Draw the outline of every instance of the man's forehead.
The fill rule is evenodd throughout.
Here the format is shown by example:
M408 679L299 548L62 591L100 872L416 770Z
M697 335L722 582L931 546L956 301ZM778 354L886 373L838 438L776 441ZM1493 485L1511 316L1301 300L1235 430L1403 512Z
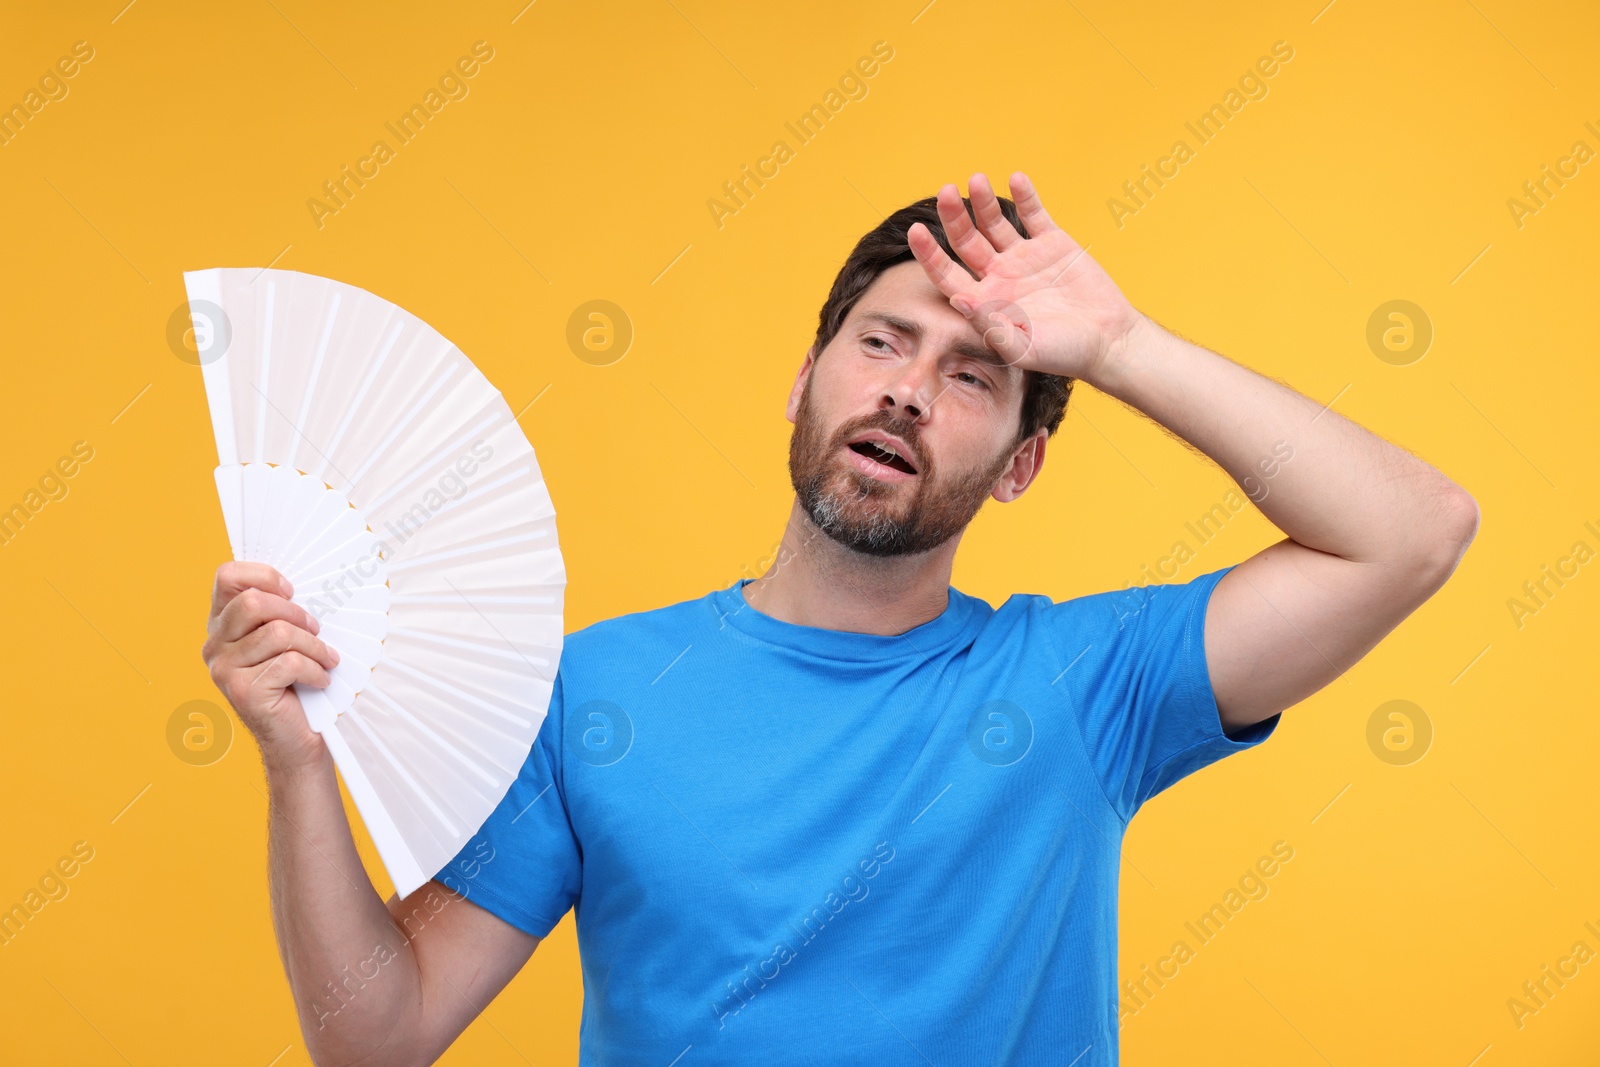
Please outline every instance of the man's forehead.
M898 263L880 272L862 295L864 301L876 298L877 302L905 303L910 302L931 307L941 307L953 311L942 293L929 277L920 263L913 260Z

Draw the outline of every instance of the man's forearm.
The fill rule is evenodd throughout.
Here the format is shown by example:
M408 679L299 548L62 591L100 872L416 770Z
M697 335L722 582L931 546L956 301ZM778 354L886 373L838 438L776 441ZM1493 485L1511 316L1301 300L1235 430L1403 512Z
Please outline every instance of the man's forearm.
M1299 544L1355 562L1406 567L1435 563L1451 568L1464 550L1462 515L1471 503L1466 493L1437 469L1299 393L1211 351L1176 336L1142 314L1123 342L1110 350L1088 383L1152 418L1213 459L1237 481L1270 521Z
M317 766L290 774L268 773L270 791L269 870L272 910L279 946L309 1051L319 1065L381 1062L372 1056L414 1017L421 998L416 959L362 866L342 804L331 758L325 755Z

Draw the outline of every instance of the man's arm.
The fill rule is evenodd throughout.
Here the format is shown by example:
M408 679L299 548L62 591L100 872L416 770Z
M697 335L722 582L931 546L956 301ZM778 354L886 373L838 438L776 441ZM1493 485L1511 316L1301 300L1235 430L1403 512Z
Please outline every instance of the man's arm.
M1008 221L986 176L975 173L969 183L972 218L953 183L938 192L938 214L961 264L954 263L921 222L907 230L908 246L935 285L1012 367L1086 381L1152 418L1220 464L1288 537L1229 571L1212 591L1203 639L1223 729L1235 732L1303 700L1343 673L1442 585L1475 535L1479 513L1472 497L1438 470L1286 387L1167 332L1133 308L1099 264L1051 219L1027 175L1016 171L1010 180L1022 231ZM1043 429L1022 447L1043 448Z
M1217 462L1287 537L1229 571L1213 590L1205 627L1205 649L1224 729L1234 732L1305 699L1347 670L1445 583L1476 533L1479 513L1474 498L1440 471L1301 394L1174 335L1142 314L1085 380L1150 417Z
M274 927L308 1052L318 1065L426 1065L434 1062L524 965L540 941L432 880L403 900L382 901L361 864L342 805L332 763L323 748L325 764L295 772L268 771L272 807L269 822L269 873Z
M317 637L313 618L289 599L293 592L279 573L264 564L235 562L218 568L207 638L202 652L216 683L260 745L269 788L269 875L272 913L281 956L310 1056L317 1065L431 1064L525 964L539 941L431 880L404 901L382 902L359 858L341 800L332 759L320 737L310 730L292 683L327 686L334 657Z

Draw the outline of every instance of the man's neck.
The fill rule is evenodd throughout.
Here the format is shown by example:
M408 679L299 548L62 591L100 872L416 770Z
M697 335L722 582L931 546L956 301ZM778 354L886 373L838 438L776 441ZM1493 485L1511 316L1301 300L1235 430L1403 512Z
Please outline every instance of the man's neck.
M793 624L858 633L898 635L934 619L946 610L954 554L960 535L925 553L893 557L870 556L847 548L822 533L796 499L793 505L778 554L770 569L743 587L746 602L768 616Z

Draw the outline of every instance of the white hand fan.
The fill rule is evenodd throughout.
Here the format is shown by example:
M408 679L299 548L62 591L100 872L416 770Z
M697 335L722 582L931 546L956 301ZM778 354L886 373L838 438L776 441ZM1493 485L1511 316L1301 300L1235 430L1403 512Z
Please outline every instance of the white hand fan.
M526 758L549 706L562 644L565 576L551 499L534 454L506 401L464 354L420 319L361 288L296 271L218 268L184 274L220 466L214 472L234 559L270 563L293 583L294 600L319 620L321 638L342 657L326 689L295 685L312 728L322 734L400 895L405 898L452 859L503 798Z

